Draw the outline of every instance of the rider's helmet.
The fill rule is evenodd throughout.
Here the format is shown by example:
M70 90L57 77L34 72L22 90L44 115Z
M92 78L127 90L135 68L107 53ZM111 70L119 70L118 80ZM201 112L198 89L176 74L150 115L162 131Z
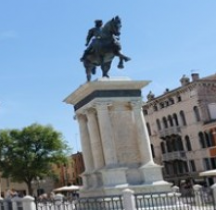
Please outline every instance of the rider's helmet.
M95 20L95 26L97 27L101 27L103 25L103 21L101 20Z

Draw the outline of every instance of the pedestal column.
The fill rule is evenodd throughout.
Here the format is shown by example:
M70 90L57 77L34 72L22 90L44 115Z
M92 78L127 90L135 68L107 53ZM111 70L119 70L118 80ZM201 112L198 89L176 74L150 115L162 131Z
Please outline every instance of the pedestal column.
M100 133L98 123L96 117L96 113L95 109L88 109L86 112L87 120L88 118L88 123L87 123L90 139L91 147L94 152L92 153L94 162L94 165L95 169L98 169L104 166L104 160L102 146L100 135Z
M140 168L141 171L143 175L143 179L146 184L159 183L161 184L157 186L158 188L163 187L160 189L166 189L166 190L170 188L170 184L166 183L168 182L163 181L162 171L161 170L161 166L158 165L154 163L152 153L151 151L150 140L147 129L145 120L142 111L142 102L140 101L132 101L131 104L133 108L134 117L136 120L137 136L138 144L140 145L139 149L142 160L143 165Z
M150 141L150 140L146 126L145 120L142 111L142 102L140 101L134 101L130 103L133 109L134 119L135 120L136 120L137 139L139 145L139 149L142 163L145 164L151 162L153 163L153 159L151 150Z
M81 140L81 144L82 148L83 156L85 167L85 172L92 172L90 171L94 170L94 165L92 153L92 150L90 142L89 134L87 125L87 121L86 116L82 114L78 114L77 117L79 124Z
M99 127L101 136L102 146L103 148L105 165L108 166L115 165L117 164L116 147L115 149L114 138L113 130L112 128L109 114L108 110L108 106L111 104L106 102L102 102L100 103L96 103L96 108L98 116Z

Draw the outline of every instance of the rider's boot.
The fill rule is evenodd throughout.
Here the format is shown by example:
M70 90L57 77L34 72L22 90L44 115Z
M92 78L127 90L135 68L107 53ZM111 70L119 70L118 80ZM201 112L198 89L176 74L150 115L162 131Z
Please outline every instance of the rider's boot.
M85 51L83 55L80 59L80 60L82 63L85 59L86 55Z
M86 59L86 57L89 52L89 51L90 50L86 49L83 54L83 55L80 59L81 63L82 62Z

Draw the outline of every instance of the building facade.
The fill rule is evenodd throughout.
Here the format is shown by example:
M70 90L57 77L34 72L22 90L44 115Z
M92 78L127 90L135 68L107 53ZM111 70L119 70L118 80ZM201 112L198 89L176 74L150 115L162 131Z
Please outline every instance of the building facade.
M71 155L73 165L72 169L73 167L72 183L75 185L82 185L82 179L80 175L84 172L85 168L84 165L83 156L81 152L77 152L77 153Z
M195 183L201 183L212 184L213 180L210 178L206 180L198 175L203 171L216 168L216 74L203 78L199 78L199 74L191 74L192 80L185 76L180 79L181 86L172 90L167 89L162 95L155 97L153 93L150 92L147 97L147 101L143 106L143 112L145 116L147 128L151 141L151 146L153 155L155 162L164 166L163 171L165 180L170 181L178 185L183 181L191 180Z
M57 165L53 166L53 168L57 177L55 187L58 187L65 186L73 184L74 185L82 185L82 180L80 176L84 171L84 165L83 156L81 152L78 152L68 157L68 162L67 164Z

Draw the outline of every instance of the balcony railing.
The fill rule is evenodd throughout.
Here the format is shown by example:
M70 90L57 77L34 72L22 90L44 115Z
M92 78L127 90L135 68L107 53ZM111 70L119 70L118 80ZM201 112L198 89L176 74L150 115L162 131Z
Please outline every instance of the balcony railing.
M180 135L181 131L181 129L178 125L178 127L171 127L164 129L160 131L159 132L160 136L162 137L169 136L174 134L175 135Z
M174 151L176 152L171 152L163 154L162 155L162 161L166 161L177 160L186 160L186 153L183 151Z

